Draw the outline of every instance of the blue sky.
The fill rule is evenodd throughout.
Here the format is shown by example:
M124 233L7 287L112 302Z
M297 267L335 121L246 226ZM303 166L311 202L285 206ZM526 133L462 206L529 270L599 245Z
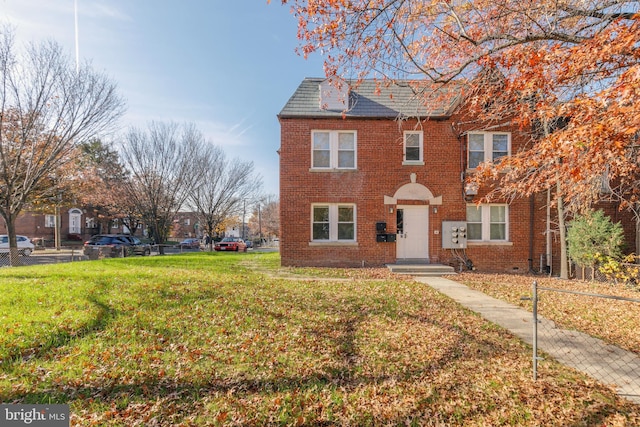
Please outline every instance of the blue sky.
M122 130L131 125L144 127L152 120L194 123L210 141L222 147L229 158L237 157L254 163L256 170L263 177L265 194L278 194L278 171L279 125L276 116L304 77L319 77L323 75L322 58L315 56L306 60L295 53L297 22L287 7L274 0L268 5L266 0L77 0L80 60L90 60L95 69L106 72L117 84L121 94L127 101L128 109L120 124ZM0 22L13 25L19 43L49 39L57 40L75 59L74 0L0 0Z

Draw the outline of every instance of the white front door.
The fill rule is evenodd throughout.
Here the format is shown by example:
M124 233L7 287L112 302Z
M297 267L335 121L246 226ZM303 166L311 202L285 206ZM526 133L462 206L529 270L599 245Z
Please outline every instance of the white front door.
M69 212L69 234L81 234L81 220L82 212L78 209L71 209Z
M398 260L410 260L426 262L429 258L428 224L429 206L423 206L399 205L397 208L397 223L396 256Z

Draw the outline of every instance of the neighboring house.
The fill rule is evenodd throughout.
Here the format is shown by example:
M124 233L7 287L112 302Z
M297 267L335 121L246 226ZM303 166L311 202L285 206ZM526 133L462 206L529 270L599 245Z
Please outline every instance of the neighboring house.
M63 245L75 242L80 243L85 241L95 234L120 233L142 236L145 232L144 227L140 226L134 234L118 218L106 224L100 222L97 213L90 208L85 208L62 206L59 209L59 224L60 240ZM55 245L56 223L56 215L52 213L42 213L30 211L23 211L16 220L16 234L27 236L38 245L51 246ZM7 229L4 221L0 220L0 234L7 234Z
M337 89L326 79L307 78L299 86L278 116L281 127L280 166L280 188L281 228L280 243L281 263L285 266L377 266L396 263L430 263L457 264L469 261L479 270L527 272L556 262L558 246L557 223L554 213L547 215L547 193L506 203L477 204L483 191L465 187L464 179L479 163L515 153L526 143L527 137L508 125L489 129L465 127L462 123L470 123L459 113L465 104L457 96L435 97L426 106L419 102L409 84L377 85L374 81L364 81L351 90L346 83ZM635 232L634 224L625 217L625 231ZM620 215L613 208L608 211L617 222Z
M90 236L101 232L100 227L96 217L91 210L82 209L75 207L60 207L59 221L60 241L76 241L80 242L89 238ZM56 215L25 211L19 215L16 221L16 234L25 235L36 242L41 241L51 245L55 238L56 222ZM6 234L7 230L4 221L0 221L0 234ZM115 233L122 229L121 225L115 224L113 229L108 231L104 230L102 232L111 232Z
M196 212L189 212L179 211L176 215L173 221L173 224L170 231L170 238L175 239L192 238L190 237L201 238L203 233L198 220L198 216Z

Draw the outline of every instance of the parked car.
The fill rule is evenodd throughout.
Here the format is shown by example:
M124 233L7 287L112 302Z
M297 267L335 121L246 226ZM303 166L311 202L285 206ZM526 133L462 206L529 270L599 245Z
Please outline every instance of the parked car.
M189 238L182 240L177 246L181 249L199 249L201 243L200 239L194 238Z
M242 239L234 237L226 237L215 244L214 251L232 251L241 252L239 251L246 252L247 250L247 245Z
M17 246L19 254L24 256L28 256L32 253L34 249L34 245L27 236L17 235L16 238L17 242ZM9 253L9 240L8 235L0 235L0 253Z
M247 246L248 250L249 248L253 248L254 244L253 246L253 241L251 240L246 240L245 242Z
M103 249L103 256L112 257L127 256L132 254L141 255L150 255L151 249L150 245L143 242L138 238L134 236L121 234L102 234L92 236L89 240L84 243L84 254L89 256L96 249Z

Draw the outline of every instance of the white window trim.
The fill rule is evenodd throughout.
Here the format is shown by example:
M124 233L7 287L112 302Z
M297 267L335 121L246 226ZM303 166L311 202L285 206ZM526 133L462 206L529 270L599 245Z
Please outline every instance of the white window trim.
M469 166L470 161L469 156L470 151L469 136L479 134L483 135L484 149L483 153L484 155L484 162L493 161L493 135L507 135L507 156L510 156L511 154L512 139L511 132L498 132L476 131L468 132L467 137L467 162L468 168L466 169L472 170L476 168Z
M311 131L311 151L310 155L311 163L310 171L351 171L357 169L357 131L353 130L335 130L317 129ZM354 140L354 163L352 167L342 168L338 166L338 135L342 133L353 134ZM330 147L330 161L329 167L317 167L313 165L314 155L314 142L316 133L329 133Z
M479 207L482 207L481 213L482 235L482 239L479 240L468 238L468 243L499 244L504 244L510 242L509 222L509 204L495 204L480 204ZM500 206L505 208L505 239L490 239L490 228L491 224L490 219L490 206ZM466 206L476 207L476 204L470 204Z
M404 131L403 136L403 165L424 165L424 138L423 131ZM406 160L406 151L407 147L406 144L408 135L415 135L415 134L419 135L419 160Z
M310 240L311 244L352 244L357 243L357 209L355 204L351 203L314 203L311 205L310 218ZM313 235L314 213L315 207L329 207L329 239L325 240L317 239L314 240ZM344 239L338 240L338 207L349 207L353 209L353 216L354 234L353 239Z
M55 228L55 215L46 214L45 217L45 228Z

